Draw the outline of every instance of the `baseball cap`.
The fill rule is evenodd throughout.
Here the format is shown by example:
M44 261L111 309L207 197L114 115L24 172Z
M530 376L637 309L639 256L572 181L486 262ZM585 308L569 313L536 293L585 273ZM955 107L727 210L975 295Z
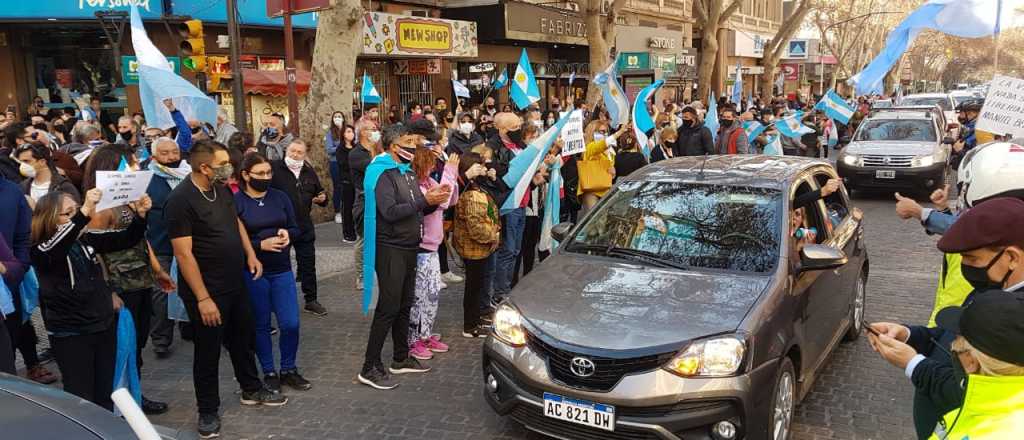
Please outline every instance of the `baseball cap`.
M960 253L987 247L1009 246L1024 243L1024 201L1016 198L1006 197L990 199L978 204L961 215L942 237L936 246L945 253Z
M1024 322L1021 318L1024 314L1024 292L989 291L976 294L971 302L965 306L944 307L936 316L936 323L938 327L955 333L962 336L976 349L996 359L1022 366L1024 366L1024 352L1021 348L1024 344Z

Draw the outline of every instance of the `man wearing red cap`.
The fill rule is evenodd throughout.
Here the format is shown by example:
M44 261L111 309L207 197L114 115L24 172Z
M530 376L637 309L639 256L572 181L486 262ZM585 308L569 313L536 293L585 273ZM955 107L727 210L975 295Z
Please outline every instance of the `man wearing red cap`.
M939 241L938 248L945 253L958 253L962 255L961 272L975 290L964 300L964 306L969 305L979 293L993 290L1015 292L1024 290L1024 246L1024 201L1014 198L997 198L980 203L960 216ZM870 325L880 336L869 335L869 340L876 352L892 364L902 369L915 386L914 407L914 420L918 438L925 439L931 436L942 415L960 407L963 401L963 377L956 374L950 354L950 346L956 335L943 329L878 322Z

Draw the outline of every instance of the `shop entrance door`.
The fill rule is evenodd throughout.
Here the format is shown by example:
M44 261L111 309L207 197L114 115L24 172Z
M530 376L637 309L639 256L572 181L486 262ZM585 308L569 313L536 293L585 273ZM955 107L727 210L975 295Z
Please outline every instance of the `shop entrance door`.
M431 79L429 75L399 75L399 100L402 112L407 111L407 103L415 101L421 104L433 104L433 97Z

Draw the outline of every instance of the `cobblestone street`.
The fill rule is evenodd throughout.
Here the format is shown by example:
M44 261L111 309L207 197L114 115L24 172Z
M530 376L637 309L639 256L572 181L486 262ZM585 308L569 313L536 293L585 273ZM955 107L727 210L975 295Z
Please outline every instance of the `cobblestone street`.
M375 391L352 382L362 361L370 319L360 314L359 295L353 287L352 247L341 244L337 225L320 225L318 237L321 302L331 311L324 319L303 313L299 368L314 385L309 392L289 392L290 401L282 408L240 408L227 354L221 357L222 438L237 439L540 439L514 422L495 416L483 400L480 373L480 341L461 338L461 284L443 291L438 328L453 349L427 362L434 370L425 375L400 378L402 385L392 392ZM896 368L891 367L873 353L864 338L851 345L841 345L798 410L794 430L796 439L912 439L911 385ZM916 222L902 222L893 214L893 205L883 194L855 201L865 212L871 264L866 315L869 321L923 322L929 314L940 259L932 238L925 236ZM175 428L194 429L196 416L191 374L192 345L176 339L172 358L157 361L148 347L141 380L146 396L170 403L171 412L153 418L154 422Z

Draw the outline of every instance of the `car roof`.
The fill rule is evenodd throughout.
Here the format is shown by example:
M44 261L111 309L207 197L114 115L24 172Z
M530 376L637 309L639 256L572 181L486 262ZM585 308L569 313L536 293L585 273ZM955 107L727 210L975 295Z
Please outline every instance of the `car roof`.
M933 113L927 110L911 109L901 109L897 107L895 108L880 108L866 118L870 120L877 119L902 120L930 120L934 117Z
M950 95L946 93L922 93L920 94L912 94L903 96L903 99L910 98L934 98L947 97Z
M811 158L791 156L745 155L717 155L707 156L678 157L657 162L644 167L628 176L625 181L670 181L781 189L785 189L806 170L820 166L829 166L829 162Z

